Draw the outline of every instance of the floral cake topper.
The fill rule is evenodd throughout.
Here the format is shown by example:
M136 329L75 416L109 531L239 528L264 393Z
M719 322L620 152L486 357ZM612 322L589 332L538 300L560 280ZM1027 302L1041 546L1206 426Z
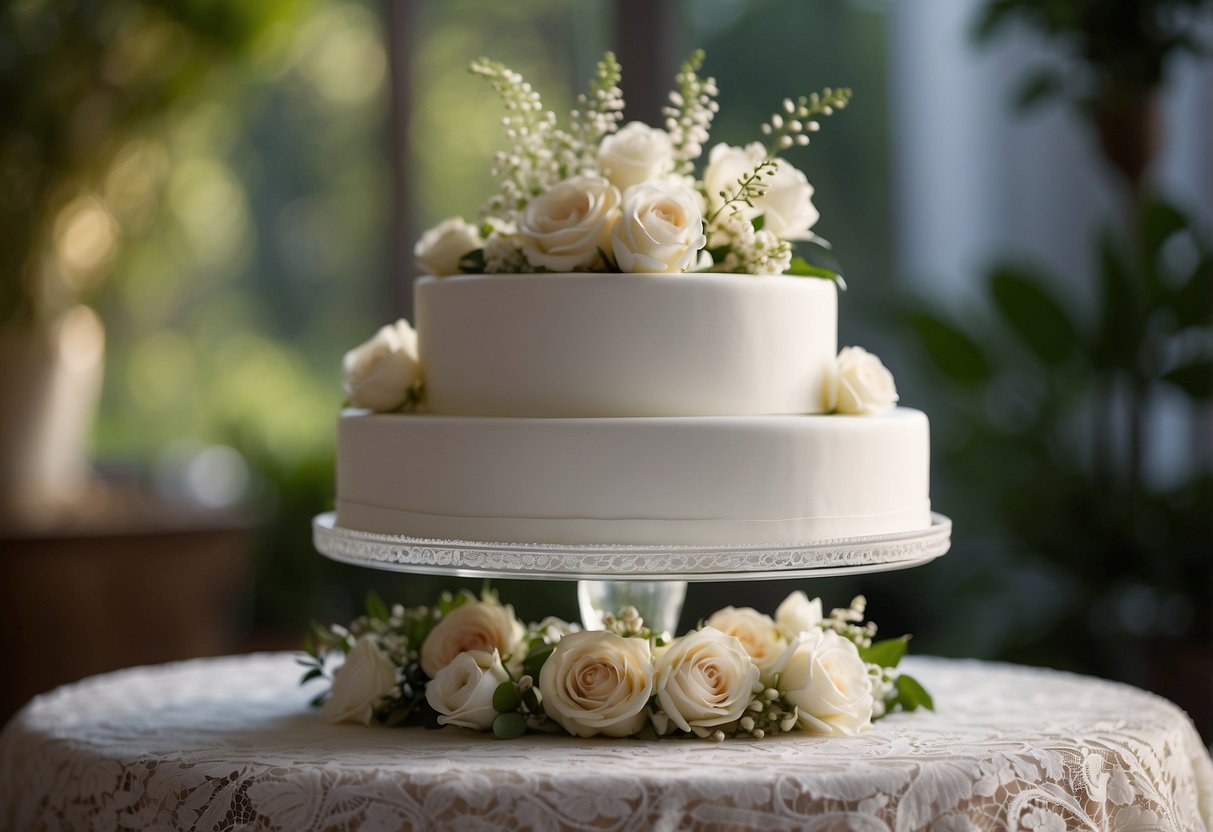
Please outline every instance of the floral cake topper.
M605 54L586 93L581 95L565 129L522 75L487 58L472 62L471 71L486 78L505 104L504 127L510 146L496 154L492 170L499 189L482 205L479 225L451 217L423 234L414 251L419 266L429 274L563 272L681 273L701 271L812 276L842 281L837 270L794 255L793 245L801 242L818 251L829 245L812 231L820 215L812 203L814 191L805 174L779 155L787 149L808 145L822 118L848 105L850 88L829 89L784 101L761 129L763 139L743 146L713 145L700 174L696 173L718 105L716 79L699 76L705 54L698 50L681 66L660 128L633 121L621 126L624 104L620 88L621 68L611 52Z

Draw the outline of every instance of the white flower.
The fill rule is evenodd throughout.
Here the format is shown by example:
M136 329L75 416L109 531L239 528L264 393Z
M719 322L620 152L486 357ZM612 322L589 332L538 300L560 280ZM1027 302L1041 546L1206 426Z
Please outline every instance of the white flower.
M664 713L684 731L719 726L736 721L742 716L756 691L761 689L759 671L739 640L710 626L676 639L656 662L654 673L654 691Z
M761 143L754 142L743 148L720 143L711 148L703 177L704 189L707 195L709 212L714 211L738 190L739 180L747 178L766 157L765 149ZM734 208L748 220L760 213L743 202L733 202L725 212L730 214Z
M765 192L750 205L743 202L734 202L726 210L726 214L736 212L749 222L760 215L764 217L763 229L779 239L790 240L815 239L810 230L821 216L811 202L814 190L803 173L782 158L775 158L773 170L765 171L761 183ZM704 175L704 186L711 210L715 210L738 190L738 180L747 178L766 157L766 150L761 143L752 143L743 148L719 143L712 148ZM721 191L728 195L722 199Z
M716 611L704 624L738 639L761 673L763 679L769 678L773 668L789 644L780 633L775 621L751 608L735 608L731 606Z
M824 395L826 412L860 415L880 414L893 408L898 398L893 376L877 357L861 347L845 347L840 351L832 368L826 375Z
M682 272L696 262L698 252L706 243L698 201L692 191L675 184L664 182L654 182L632 186L625 194L621 215L611 236L611 247L619 268L625 272Z
M343 388L351 404L378 412L389 412L397 409L405 402L410 390L421 382L421 368L418 357L416 334L407 321L400 320L393 324L382 327L371 339L345 354L343 361Z
M631 122L615 133L606 135L599 146L598 155L599 166L603 174L623 194L630 186L661 178L673 172L674 164L672 144L668 132L639 122Z
M776 158L774 173L765 177L766 192L755 202L755 210L764 217L763 228L782 240L804 240L816 237L810 231L821 216L811 201L814 191L803 172L781 158Z
M424 233L415 245L414 254L418 267L428 274L435 276L445 276L460 273L459 262L462 257L483 246L483 241L476 227L466 222L461 217L453 217L444 220Z
M561 640L543 666L540 674L539 685L545 713L571 734L582 738L601 734L614 737L628 736L639 731L647 720L647 705L653 689L653 669L648 639L622 637L606 631L588 631L567 635Z
M375 710L382 699L390 694L397 685L397 667L379 647L374 637L370 635L363 635L357 639L342 664L335 672L329 697L324 702L323 711L325 718L333 722L360 722L369 726Z
M818 627L823 618L822 604L820 598L809 599L803 591L797 590L789 595L776 609L775 620L782 634L788 639L794 639L802 633Z
M493 696L498 686L509 678L501 662L499 653L495 650L490 653L485 651L469 651L461 653L452 661L435 674L425 689L426 700L433 709L439 713L438 722L444 725L450 724L478 730L488 730L498 714L493 705Z
M523 625L515 618L512 606L486 601L469 600L444 616L432 629L421 646L420 663L423 671L432 679L460 654L469 651L498 652L509 660L517 661L521 659L520 651L525 632Z
M571 271L592 265L600 249L605 250L609 245L611 231L619 214L620 192L605 179L595 176L582 175L563 180L526 205L518 226L523 253L533 266L546 268L552 271Z
M802 634L780 663L778 688L783 692L785 701L798 709L800 727L807 732L825 735L854 735L870 725L874 702L867 668L853 642L830 630L816 628Z

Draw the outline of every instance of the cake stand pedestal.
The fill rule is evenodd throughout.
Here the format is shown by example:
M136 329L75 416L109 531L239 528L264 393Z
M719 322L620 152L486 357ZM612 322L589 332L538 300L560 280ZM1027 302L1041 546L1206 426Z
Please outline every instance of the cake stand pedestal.
M313 540L318 551L333 560L384 570L466 577L579 581L578 596L584 626L599 629L603 613L634 605L653 630L675 632L688 581L729 581L827 577L903 569L925 564L945 554L950 546L951 520L934 512L929 528L902 533L846 538L797 544L687 546L521 544L427 539L350 530L337 526L334 512L313 518Z

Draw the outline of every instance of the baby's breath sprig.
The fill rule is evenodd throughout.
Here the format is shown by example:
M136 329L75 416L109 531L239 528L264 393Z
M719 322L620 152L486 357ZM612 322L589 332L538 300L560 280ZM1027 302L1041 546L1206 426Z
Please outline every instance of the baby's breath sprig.
M710 126L719 106L715 100L718 90L715 79L711 77L703 79L697 75L705 56L703 50L696 50L682 65L675 79L679 88L669 93L670 104L662 109L666 129L670 136L675 163L674 173L678 175L692 175L694 168L694 162L702 153L704 144L708 141Z
M795 102L791 99L783 99L781 112L777 112L760 128L763 134L770 137L766 145L768 158L774 158L782 151L795 146L807 146L810 142L810 134L820 130L820 123L816 118L831 116L835 110L845 109L852 96L852 90L846 87L835 89L827 87L820 92L815 92L808 96L800 96Z
M855 643L861 649L872 647L872 640L877 631L877 625L872 620L865 623L866 597L862 595L858 595L853 598L849 607L833 609L829 617L822 621L822 626L832 630Z
M776 166L772 160L768 159L759 162L750 172L736 179L737 188L732 192L721 190L717 196L723 201L704 221L705 226L710 226L727 207L734 213L740 209L740 205L744 204L752 208L755 200L766 194L767 186L762 180L774 174Z
M571 134L582 156L582 166L591 166L595 163L594 155L602 138L616 131L623 116L624 102L620 85L622 70L613 52L608 51L597 64L595 78L590 82L588 92L577 97L578 107L571 111Z
M499 192L482 207L483 214L512 220L528 202L562 179L577 155L573 138L558 128L554 112L544 110L540 95L520 74L499 62L482 58L471 62L470 71L487 79L503 101L507 114L502 120L507 136L513 143L512 149L495 153L492 173L500 182Z

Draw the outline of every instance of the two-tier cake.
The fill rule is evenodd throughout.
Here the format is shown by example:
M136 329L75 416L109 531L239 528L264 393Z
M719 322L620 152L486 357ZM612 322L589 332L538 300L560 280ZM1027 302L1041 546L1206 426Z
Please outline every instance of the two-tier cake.
M345 357L345 388L351 405L338 420L336 523L341 528L413 537L512 543L740 545L787 544L910 531L930 526L927 419L921 412L899 407L892 377L877 358L855 347L837 351L837 272L804 256L827 245L811 230L819 219L808 178L780 154L809 142L824 117L847 105L850 89L830 89L783 103L762 128L764 140L743 146L714 145L696 173L716 108L714 79L699 77L699 52L681 68L662 129L634 122L621 127L620 67L608 53L565 131L518 74L488 60L472 64L505 100L508 149L497 155L493 170L499 185L475 225L453 217L426 233L416 247L418 261L429 274L415 284L416 332L402 320Z

